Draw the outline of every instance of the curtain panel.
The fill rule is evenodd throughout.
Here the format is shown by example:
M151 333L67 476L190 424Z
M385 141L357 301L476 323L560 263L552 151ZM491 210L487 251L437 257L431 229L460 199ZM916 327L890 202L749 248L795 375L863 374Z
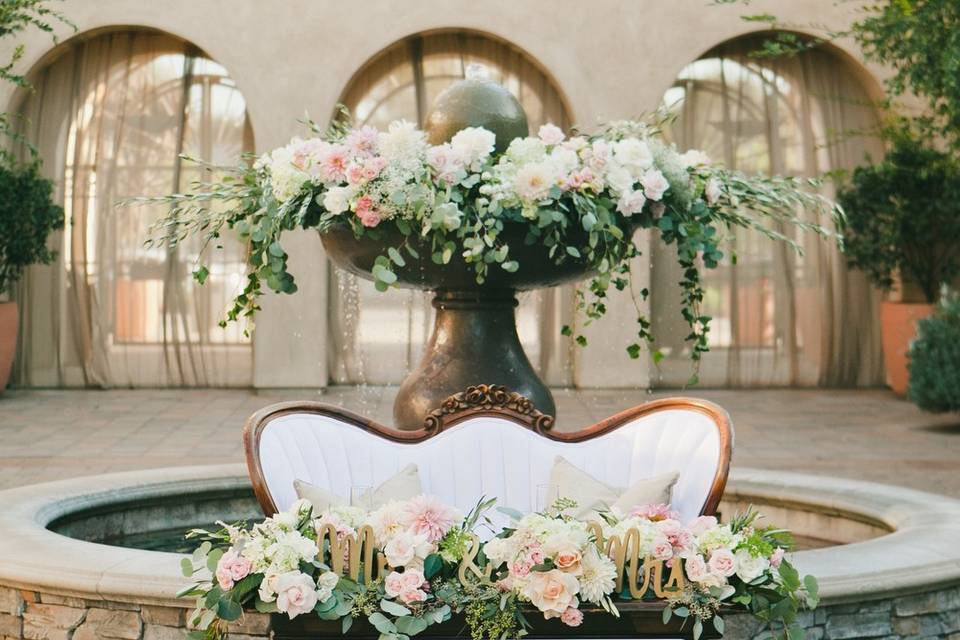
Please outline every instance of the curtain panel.
M880 295L860 272L849 270L836 244L813 235L778 228L793 234L804 250L801 256L788 246L749 231L737 230L732 238L737 264L728 257L718 269L704 272L706 314L712 316L711 351L703 357L700 385L735 387L768 386L871 386L884 383L878 320ZM883 145L875 136L879 114L851 65L828 51L814 50L790 58L764 59L749 55L759 47L757 40L747 39L728 44L685 68L663 102L677 116L668 131L677 146L700 148L729 167L751 172L811 177L855 166L885 153ZM653 327L669 354L652 377L656 386L682 386L692 373L683 339L687 332L679 319L678 272L673 248L652 244L651 298ZM829 184L824 194L834 195Z
M36 90L25 97L19 109L21 132L39 151L45 174L56 183L56 196L65 209L66 229L50 239L59 254L55 265L31 267L15 293L22 309L15 382L27 386L248 386L252 380L252 350L243 326L218 327L230 299L243 284L245 247L230 238L222 238L223 249L204 256L212 275L202 289L191 277L204 249L192 239L174 249L145 245L152 224L164 211L162 206L117 208L118 201L134 196L159 195L190 189L193 182L204 177L197 166L179 158L183 154L225 164L236 163L243 152L253 151L253 138L242 96L224 70L193 47L168 35L143 32L117 32L71 41L32 79Z

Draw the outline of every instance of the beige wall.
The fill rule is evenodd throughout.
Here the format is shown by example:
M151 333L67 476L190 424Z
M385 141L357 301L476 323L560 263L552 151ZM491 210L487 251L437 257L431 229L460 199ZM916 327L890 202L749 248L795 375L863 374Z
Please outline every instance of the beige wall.
M300 129L296 121L306 110L319 120L329 114L353 73L378 51L400 38L425 30L441 28L469 28L494 34L523 48L553 76L572 109L574 121L586 128L600 120L626 117L654 109L681 69L713 46L755 29L738 18L743 13L772 12L792 24L823 23L835 28L847 24L856 11L856 3L837 3L833 0L756 0L748 6L709 7L706 0L555 0L418 0L414 2L306 0L66 0L61 9L77 26L80 36L93 29L120 26L144 26L164 30L194 43L227 68L245 95L259 152L282 144ZM295 296L269 296L257 321L254 348L254 384L259 387L316 387L326 385L326 263L318 236L309 232L287 242L301 291ZM625 341L609 339L633 334L633 322L618 327L611 316L599 339L579 358L577 383L583 386L613 385L644 386L646 378L610 379L608 356L622 357ZM55 48L46 35L32 31L21 38L27 50L19 69L29 70ZM0 104L10 105L12 90L8 85L0 86ZM860 55L848 41L838 45L856 60ZM68 28L59 28L61 39L74 35ZM865 73L880 78L880 69L865 69ZM621 299L610 306L629 304ZM639 362L637 372L647 371Z

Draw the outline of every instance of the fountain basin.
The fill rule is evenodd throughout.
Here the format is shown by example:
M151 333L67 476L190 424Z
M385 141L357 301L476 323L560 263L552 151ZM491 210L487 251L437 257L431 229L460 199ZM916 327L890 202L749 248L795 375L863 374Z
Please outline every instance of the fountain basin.
M0 635L23 638L54 637L50 629L78 638L105 626L127 629L146 640L157 640L182 635L190 602L176 599L174 593L186 583L179 570L180 554L131 547L153 547L173 530L209 524L214 520L259 516L242 464L164 469L79 478L0 491ZM791 555L800 571L818 576L824 603L818 611L802 615L801 624L831 638L928 636L945 637L960 630L960 508L960 500L880 484L809 475L742 469L732 472L721 513L752 502L774 523L793 528L806 548ZM248 614L233 626L234 633L267 638L271 627L269 615ZM728 617L726 638L752 638L762 630L749 616L735 615Z

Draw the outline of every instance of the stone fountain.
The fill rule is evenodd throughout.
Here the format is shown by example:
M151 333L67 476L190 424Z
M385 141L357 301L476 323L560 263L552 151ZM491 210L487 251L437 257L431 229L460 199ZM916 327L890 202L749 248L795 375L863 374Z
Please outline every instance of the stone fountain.
M450 396L476 384L498 384L527 397L540 412L555 417L555 405L551 393L535 372L521 345L515 324L516 292L550 287L587 278L592 268L583 260L569 259L558 265L548 254L548 248L540 244L526 245L527 225L506 223L502 237L510 247L510 255L521 264L513 274L494 265L483 284L477 284L474 267L456 251L448 264L433 264L431 244L413 237L409 240L421 258L407 260L406 266L394 268L400 287L434 291L435 324L421 361L402 384L394 405L394 425L401 430L422 429L426 416ZM517 99L503 86L488 80L469 77L452 85L439 95L428 116L425 128L430 144L441 144L465 127L483 127L496 134L496 152L504 151L512 139L529 135L527 118ZM386 246L398 246L404 239L395 229L377 241L367 236L357 238L347 224L320 234L329 256L339 267L370 280L371 270ZM578 224L569 234L584 233Z

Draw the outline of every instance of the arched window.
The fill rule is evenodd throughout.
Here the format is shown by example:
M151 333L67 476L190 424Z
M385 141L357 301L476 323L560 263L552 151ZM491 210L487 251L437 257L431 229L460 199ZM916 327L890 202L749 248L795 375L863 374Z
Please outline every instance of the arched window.
M398 42L379 53L355 75L343 94L342 103L351 110L356 124L370 124L384 130L393 120L404 119L422 124L432 102L441 91L454 82L465 77L466 68L473 63L484 66L488 78L501 83L517 96L526 111L532 132L547 121L568 129L571 117L560 92L546 73L525 53L508 42L477 33L457 31L417 35ZM336 270L331 280L331 377L335 383L398 383L416 362L429 332L432 314L428 295L410 290L377 292L370 283ZM561 343L559 330L572 306L570 292L552 290L523 294L518 312L519 335L532 362L551 383L568 383L567 347Z
M736 265L729 259L717 270L706 272L705 312L712 317L711 352L705 356L701 378L704 384L739 386L770 385L871 385L882 381L876 308L878 296L859 272L849 272L835 246L810 234L796 236L806 249L801 257L784 244L773 242L754 233L737 231L734 238ZM721 46L682 70L675 85L666 93L663 104L677 116L668 133L681 148L700 148L730 168L770 174L813 176L853 166L883 154L883 146L874 136L879 118L857 68L832 50L815 49L793 57L771 59L754 56L763 39L749 37ZM677 268L668 247L653 246L652 308L655 333L670 347L671 355L662 366L660 382L666 385L682 384L690 373L683 354L685 330L678 321Z
M192 277L203 247L191 240L173 250L144 244L163 206L116 208L117 201L134 196L162 195L189 189L202 171L197 165L181 160L181 154L225 164L236 163L243 152L253 152L253 138L244 100L226 70L189 43L163 33L125 30L75 38L30 77L36 89L19 106L23 133L39 150L46 172L57 184L67 221L55 269L32 272L23 287L25 322L21 343L19 379L23 384L146 385L243 385L250 384L252 351L240 325L223 330L217 324L245 276L244 246L223 237L224 252L215 252L207 286L199 287Z

